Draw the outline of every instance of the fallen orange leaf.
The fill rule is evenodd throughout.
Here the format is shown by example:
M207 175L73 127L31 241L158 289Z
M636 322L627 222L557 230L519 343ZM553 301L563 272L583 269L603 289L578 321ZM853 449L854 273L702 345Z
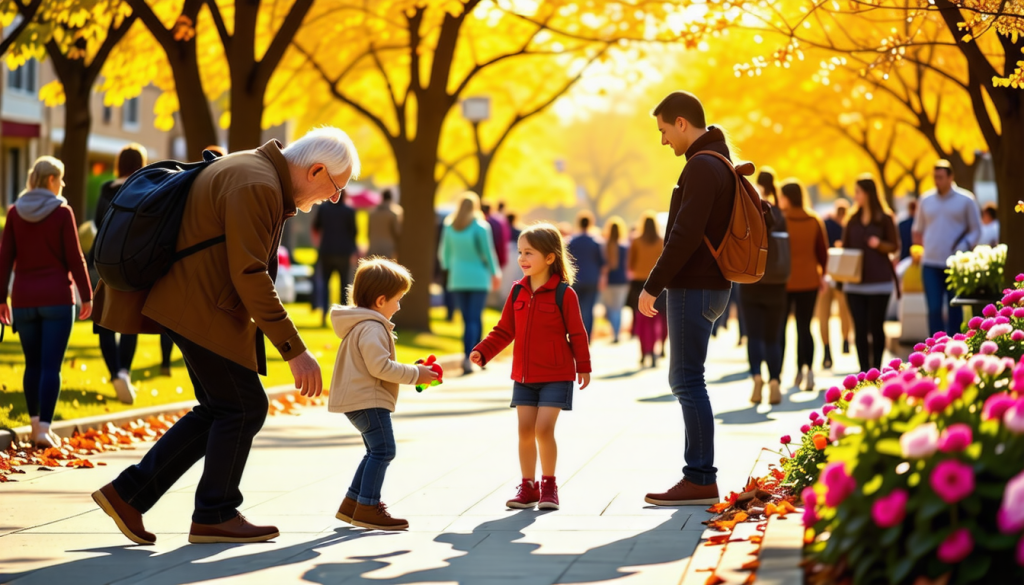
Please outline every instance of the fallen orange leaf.
M719 577L716 573L712 572L709 576L705 582L705 585L719 585L726 582L725 580Z
M769 517L777 513L777 509L776 505L772 503L768 503L765 508L765 512L764 513L765 517Z
M70 461L66 464L66 467L73 468L94 468L93 463L85 459L78 459Z
M724 544L729 541L731 535L727 534L723 534L721 535L713 535L708 538L707 546L712 546Z
M719 513L729 508L732 504L729 502L722 502L713 505L706 511L713 513Z
M763 538L763 536L759 535L753 535L749 537L749 541L752 543L758 544L762 542Z
M747 513L743 512L739 512L733 517L733 521L738 523L746 521L749 517Z
M784 501L780 502L780 506L784 508L787 512L796 512L796 508L792 503L787 500L782 500Z
M759 560L755 559L742 565L741 568L743 570L757 570L759 567Z

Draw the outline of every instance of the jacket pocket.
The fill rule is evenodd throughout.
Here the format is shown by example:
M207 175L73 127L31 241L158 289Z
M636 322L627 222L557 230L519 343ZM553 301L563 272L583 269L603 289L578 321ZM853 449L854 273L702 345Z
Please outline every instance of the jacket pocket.
M548 350L551 362L556 369L561 367L565 362L565 344L557 341L548 342L549 349Z
M217 307L232 314L239 309L241 305L241 300L234 287L235 286L228 284L221 292L218 298Z
M728 290L703 290L703 296L702 311L703 315L709 322L714 323L726 311L731 293L731 289Z

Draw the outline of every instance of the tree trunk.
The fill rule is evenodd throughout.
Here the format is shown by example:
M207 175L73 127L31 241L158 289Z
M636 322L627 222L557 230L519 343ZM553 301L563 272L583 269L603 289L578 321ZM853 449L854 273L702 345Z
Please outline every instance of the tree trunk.
M484 192L486 185L486 181L496 153L492 151L491 153L478 153L477 157L478 163L478 175L475 184L470 187L470 190L479 195L482 201L486 198Z
M174 55L168 54L175 82L182 127L186 143L188 161L202 161L202 151L207 147L218 143L217 132L208 100L203 90L195 48L194 40L187 43L180 43Z
M963 156L958 152L954 152L947 157L953 167L954 179L958 186L973 192L975 183L975 176L980 156L976 157L973 164L967 164Z
M406 219L404 223L398 246L398 261L410 270L415 280L413 287L403 300L403 310L395 315L395 322L404 330L428 332L430 328L430 284L433 279L438 247L437 226L435 218L434 200L437 186L435 172L437 149L412 145L407 149L394 149L398 165L401 202Z
M264 109L264 88L246 91L244 80L233 79L231 91L231 121L228 139L228 151L233 152L258 148L262 144L262 120Z
M1014 210L1017 202L1024 199L1024 184L1021 180L1021 169L1024 169L1024 116L1020 106L1020 100L1017 99L1011 115L1004 114L1001 118L1001 134L998 148L991 148L998 194L998 216L1000 224L1000 241L1008 245L1008 253L1005 274L1006 283L1013 282L1014 277L1019 274L1024 274L1024 229L1018 229L1024 218Z
M74 211L77 223L85 222L87 215L87 202L86 191L88 167L88 139L91 129L90 86L76 92L73 86L65 86L66 91L65 112L65 134L61 149L61 159L65 167L65 185L63 194Z

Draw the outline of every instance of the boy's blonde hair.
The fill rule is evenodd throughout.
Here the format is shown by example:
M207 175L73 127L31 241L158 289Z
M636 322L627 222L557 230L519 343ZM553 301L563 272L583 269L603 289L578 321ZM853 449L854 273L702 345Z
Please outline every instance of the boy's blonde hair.
M410 290L413 283L413 279L408 269L403 266L384 257L374 256L360 260L349 293L349 301L350 305L366 308L375 308L376 301L381 295L389 300L398 295L406 293Z
M519 239L524 239L532 247L542 254L546 258L548 254L555 254L555 259L550 268L553 274L558 274L563 282L571 286L574 282L577 269L573 258L567 249L561 233L556 227L549 223L541 222L531 226L522 232Z

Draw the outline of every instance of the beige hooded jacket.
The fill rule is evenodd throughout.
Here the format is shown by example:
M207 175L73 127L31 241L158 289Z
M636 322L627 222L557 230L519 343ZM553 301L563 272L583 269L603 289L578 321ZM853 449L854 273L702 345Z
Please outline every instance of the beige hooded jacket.
M373 408L383 408L394 413L400 384L415 385L419 375L417 366L397 363L393 331L394 324L377 311L365 308L335 306L331 314L332 327L342 341L339 349L329 395L328 408L330 412L344 413Z

